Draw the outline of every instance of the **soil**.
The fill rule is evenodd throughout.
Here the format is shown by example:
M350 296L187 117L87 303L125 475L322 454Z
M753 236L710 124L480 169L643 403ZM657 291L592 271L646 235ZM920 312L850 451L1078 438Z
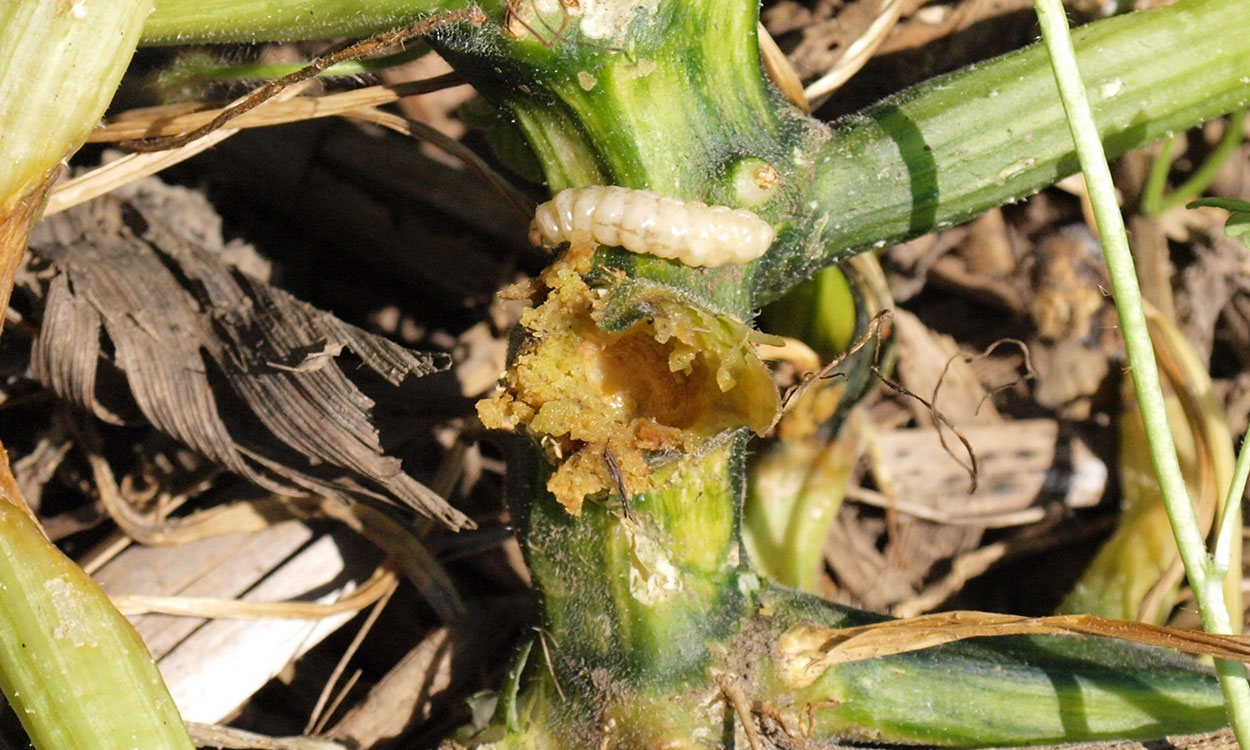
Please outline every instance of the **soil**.
M422 747L483 716L478 691L498 685L534 602L503 497L508 444L484 432L472 404L494 388L522 302L498 298L500 288L535 278L549 258L526 243L526 218L457 156L367 123L329 118L243 131L196 158L44 222L32 238L0 344L2 438L17 480L50 536L116 594L312 602L359 592L372 603L351 612L326 613L250 650L241 647L283 610L223 621L212 608L181 618L138 596L129 610L184 700L208 693L189 718L286 739L272 747ZM1085 216L1081 184L1068 181L971 223L880 251L896 306L894 381L931 405L882 385L859 407L872 425L870 443L827 542L822 593L840 602L900 616L954 608L1048 615L1067 595L1119 517L1123 356L1095 234ZM1231 442L1250 424L1250 255L1222 233L1219 213L1179 209L1145 218L1136 206L1157 146L1129 154L1114 164L1148 300L1177 326L1206 370ZM909 0L872 60L815 114L828 118L857 109L903 86L1033 41L1032 5L1021 0L968 0L942 5ZM766 3L762 18L804 82L819 78L869 26L879 11L874 0L781 0ZM484 136L461 115L474 92L460 86L401 100L397 110L473 150L516 185L513 200L541 200L542 190L496 163ZM1220 139L1221 121L1179 136L1170 183L1182 182ZM1250 200L1250 144L1223 166L1208 194ZM1236 746L1223 734L1155 743L1102 743L1090 748L1219 748ZM426 78L446 69L429 56L381 76L388 83ZM78 173L117 157L109 146L88 146L73 161ZM11 715L0 720L0 748L27 746ZM135 62L135 82L172 60L149 50ZM117 111L149 104L136 82L119 96ZM1197 621L1182 592L1169 622L1190 627ZM937 413L966 439L979 465L972 493L968 455ZM1082 1L1072 9L1074 20L1090 20L1102 4ZM230 99L238 91L200 91L201 99ZM397 577L384 557L406 555ZM444 625L467 612L469 627ZM262 54L307 54L286 46Z

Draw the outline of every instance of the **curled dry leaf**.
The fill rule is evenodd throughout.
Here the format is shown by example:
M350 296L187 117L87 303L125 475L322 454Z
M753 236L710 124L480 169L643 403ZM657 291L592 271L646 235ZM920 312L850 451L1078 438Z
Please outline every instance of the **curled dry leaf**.
M439 383L419 379L449 367L448 356L415 353L346 323L228 266L214 253L165 224L149 205L108 198L45 220L31 237L33 261L51 266L53 273L36 274L32 315L41 321L31 349L31 374L50 389L114 424L141 419L265 489L283 495L323 494L342 499L373 499L398 503L457 529L472 525L470 520L403 470L400 459L384 450L372 399L364 389L406 391L406 397L436 399ZM169 201L172 190L147 184L159 201ZM340 365L346 349L359 361Z
M796 625L781 635L778 645L785 678L792 687L800 688L812 684L830 667L839 664L916 651L970 638L1027 635L1099 636L1250 663L1250 636L1225 636L1088 615L1069 615L1034 617L971 611L951 611L849 628L828 628L805 624Z

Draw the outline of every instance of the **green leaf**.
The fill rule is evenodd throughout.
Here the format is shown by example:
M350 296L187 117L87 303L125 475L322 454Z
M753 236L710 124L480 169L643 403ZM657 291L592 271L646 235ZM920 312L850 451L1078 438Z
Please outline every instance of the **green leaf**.
M1197 200L1187 204L1187 208L1208 207L1221 208L1230 211L1230 216L1225 225L1225 233L1228 237L1240 240L1250 249L1250 202L1237 199L1212 197Z

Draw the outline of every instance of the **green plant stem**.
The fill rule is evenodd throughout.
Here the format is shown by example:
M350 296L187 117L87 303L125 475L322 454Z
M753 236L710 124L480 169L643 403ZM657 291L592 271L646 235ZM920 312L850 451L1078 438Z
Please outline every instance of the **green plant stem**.
M1213 555L1216 568L1230 571L1234 536L1242 532L1237 521L1239 517L1237 512L1241 507L1245 494L1247 479L1250 475L1250 427L1242 439L1236 462L1232 479L1225 502L1224 512L1217 522Z
M891 657L847 663L827 670L808 687L791 685L773 671L784 661L775 655L786 651L784 644L765 657L764 683L778 682L765 696L774 705L808 706L813 738L856 737L877 742L925 746L1000 747L1008 745L1035 745L1143 737L1156 733L1198 733L1205 722L1225 722L1227 717L1212 679L1204 691L1191 678L1210 673L1195 659L1111 640L1016 637L970 640L912 654L914 659ZM778 634L799 623L839 628L866 624L882 618L831 606L813 597L792 596L773 588L759 595L768 616L758 617L753 626Z
M762 587L739 549L745 437L740 432L713 449L687 452L653 488L622 499L612 487L585 499L574 517L545 490L553 471L540 451L521 451L509 462L513 499L536 589L542 592L540 648L531 650L511 734L495 747L673 747L741 746L732 736L735 719L716 698L716 676L744 675L752 700L782 708L791 727L807 707L816 715L815 742L847 736L932 744L994 744L1155 735L1223 723L1224 711L1215 679L1191 659L1155 672L1120 669L1146 656L1135 648L1114 664L1102 659L1108 644L1015 641L831 668L806 688L789 683L772 646L795 618L829 624L851 622L855 615L789 591ZM804 268L847 252L837 239L860 230L833 217L834 206L854 218L884 192L904 203L870 219L909 231L908 209L938 195L916 192L896 136L906 122L937 146L939 164L960 173L950 189L964 197L1003 178L959 166L965 148L982 169L996 155L981 149L979 132L959 138L960 120L939 105L959 106L969 91L912 92L925 105L882 118L860 117L855 143L831 142L829 131L798 115L760 80L753 3L689 0L637 11L620 39L581 38L575 23L559 45L483 27L473 34L434 40L458 71L515 118L539 158L552 191L589 183L626 185L726 205L748 205L783 231L765 262L704 270L600 247L585 278L604 305L573 342L564 337L573 327L530 324L511 372L519 380L543 372L558 394L596 392L579 352L604 351L603 332L621 333L634 324L674 327L677 307L699 305L748 320L764 273L770 294L794 283ZM617 393L645 382L668 392L671 366L649 371L643 360L611 358L593 371L611 371ZM539 443L558 444L575 428L549 429L538 423L542 415L574 411L545 397L530 427ZM765 166L780 178L762 201L738 186ZM563 285L544 300L540 320L571 304ZM1049 81L1015 64L992 78L1006 85L1018 74ZM1173 694L1165 685L1183 663L1187 664L1186 688ZM877 162L860 165L855 145L875 146ZM1054 132L1046 131L1056 153L1071 153ZM923 138L907 143L911 157L924 153ZM975 684L964 693L955 687L965 676ZM551 454L560 472L574 463ZM1048 115L1046 128L1067 126ZM594 456L574 442L582 460Z
M537 327L518 339L525 361L509 372L544 386L530 429L537 440L509 461L510 494L541 603L539 646L531 650L509 723L518 728L495 747L736 747L734 712L720 698L718 676L746 675L752 699L788 710L787 725L796 727L806 706L819 713L816 742L842 735L946 744L993 744L1198 731L1224 721L1218 688L1208 670L1189 659L1183 689L1172 693L1162 684L1179 678L1175 661L1162 670L1121 669L1152 652L1133 649L1114 665L1101 660L1104 643L1072 642L1051 656L1034 648L1046 639L942 650L829 670L797 700L784 674L768 684L776 637L796 618L834 625L856 617L842 609L762 584L740 551L740 511L744 489L745 430L725 432L694 450L656 452L655 482L640 492L595 483L576 517L545 488L577 456L594 463L595 437L565 416L598 418L566 395L593 392L598 372L629 392L685 393L671 359L606 356L608 348L652 331L697 336L699 355L729 362L741 352L709 331L741 331L759 305L857 248L926 231L1034 190L1077 167L1040 47L915 90L830 128L800 115L762 77L757 53L757 0L599 0L570 21L556 7L530 15L525 28L505 27L503 2L485 5L490 21L480 27L443 27L430 42L525 135L552 191L594 183L646 188L676 198L750 208L780 232L768 256L751 264L694 269L668 260L599 247L588 270L558 267L538 319L577 325ZM1250 81L1230 70L1250 49L1250 40L1227 27L1250 17L1243 0L1186 0L1181 6L1099 24L1081 35L1086 54L1110 71L1103 105L1123 150L1250 100ZM984 676L972 690L951 698L952 673ZM660 427L692 432L688 419L642 414ZM153 30L174 5L203 7L203 1L166 0L153 18ZM1016 665L1033 678L1024 692L1019 672L1002 665ZM721 395L703 387L688 404ZM417 0L424 13L446 6ZM603 443L604 474L614 465Z
M144 23L144 44L182 44L289 39L319 39L347 36L363 36L406 25L425 15L467 7L465 0L304 0L174 0L170 2L159 2ZM503 5L489 2L480 5Z
M596 38L561 44L507 44L501 37L450 28L436 34L438 46L452 53L462 74L505 108L537 153L552 191L590 183L645 187L677 197L734 204L733 193L707 184L734 169L733 153L756 155L779 169L784 193L756 211L780 230L775 248L749 272L754 299L731 301L726 307L759 308L817 270L870 246L915 236L966 220L994 206L1024 197L1075 171L1078 166L1042 47L1036 45L905 91L861 113L834 122L825 133L809 129L799 168L793 164L795 132L806 127L799 118L773 114L774 105L762 103L763 85L739 74L757 65L754 30L742 28L737 14L708 9L699 29L655 27L668 34L697 33L733 63L723 81L706 78L720 67L691 72L673 66L675 44L642 35L628 53L639 65L621 60L621 50ZM1250 81L1244 66L1250 54L1250 4L1240 0L1184 0L1170 7L1108 19L1076 30L1074 37L1082 67L1098 71L1096 113L1108 152L1115 156L1250 103ZM459 0L330 1L309 15L309 0L161 0L145 25L143 43L257 40L371 33L421 15L461 6ZM723 93L727 111L767 113L750 134L733 124L709 123L692 109ZM721 152L692 158L690 128L718 128ZM633 109L600 108L605 99L625 93L637 102ZM482 4L493 20L503 17L503 1ZM561 57L570 75L552 75L546 65ZM648 184L632 184L629 174L648 169ZM682 98L650 101L650 90ZM675 76L685 76L685 91L675 92ZM663 2L660 21L674 16ZM659 130L669 137L662 140L647 135Z
M1131 371L1150 448L1151 457L1180 552L1206 631L1230 635L1233 631L1222 588L1225 573L1207 553L1176 454L1133 261L1100 136L1091 111L1060 0L1034 0L1037 14L1078 154L1089 188ZM1250 688L1241 664L1217 660L1218 671L1235 732L1242 747L1250 747Z
M211 82L249 80L277 78L297 72L308 65L308 61L297 63L265 63L235 64L208 62L198 59L179 62L160 77L162 86L193 82L206 83ZM415 43L402 51L391 55L347 61L331 66L320 73L318 78L333 78L368 75L415 60L430 51L427 45Z
M99 0L68 2L61 0L27 0L0 4L0 312L4 312L30 227L40 214L45 196L60 164L79 147L104 112L139 40L141 23L151 8L151 0Z
M1149 216L1158 215L1199 195L1208 187L1225 164L1237 151L1244 138L1244 126L1247 112L1244 108L1230 114L1225 131L1215 149L1209 154L1204 162L1186 181L1167 196L1163 195L1167 177L1173 162L1172 149L1174 138L1170 136L1164 140L1163 146L1149 173L1141 199L1141 212Z
M9 203L18 199L38 183L81 144L105 110L138 42L140 25L151 6L151 0L107 0L71 3L52 0L0 3L0 219L5 215Z
M153 660L134 628L112 605L107 595L77 566L50 543L27 516L0 493L0 592L4 611L0 619L0 687L38 750L190 750L194 747Z
M772 298L773 286L801 268L805 275L851 249L895 241L959 223L1006 201L1017 200L1079 169L1062 108L1058 103L1044 48L1035 45L907 90L864 111L830 124L834 135L818 156L809 199L817 205L797 224L824 227L814 243L824 252L787 255L787 264L760 274L760 303ZM1104 20L1073 31L1073 40L1081 68L1096 72L1090 87L1099 130L1109 154L1116 156L1250 102L1250 82L1245 61L1250 58L1250 4L1240 0L1202 0Z

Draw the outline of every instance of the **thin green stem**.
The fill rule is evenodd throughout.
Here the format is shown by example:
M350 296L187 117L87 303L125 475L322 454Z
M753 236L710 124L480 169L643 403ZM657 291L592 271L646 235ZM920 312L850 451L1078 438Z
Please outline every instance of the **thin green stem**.
M1186 181L1167 196L1163 195L1167 175L1173 162L1171 153L1172 137L1166 140L1164 149L1152 166L1141 201L1141 212L1151 216L1158 215L1199 195L1210 185L1226 162L1236 153L1244 138L1244 126L1247 110L1243 108L1229 115L1227 127L1215 149L1210 153L1203 163Z
M1199 525L1185 485L1168 422L1166 408L1135 270L1122 218L1114 196L1114 187L1083 83L1060 0L1035 0L1036 12L1093 205L1131 371L1148 440L1152 460L1177 543L1206 631L1225 635L1233 632L1222 589L1222 579L1207 553ZM1250 688L1241 664L1217 661L1217 668L1236 736L1243 747L1250 747Z
M1140 209L1143 214L1150 216L1160 213L1159 207L1174 160L1175 134L1169 134L1160 141L1161 148L1154 161L1144 183L1140 203Z
M813 158L815 169L801 204L811 209L793 220L807 244L803 251L773 252L756 272L757 304L767 304L793 282L848 254L848 248L861 249L878 242L894 242L967 220L1006 200L1022 198L1079 168L1042 47L1033 46L899 94L861 112L830 124L834 134ZM1168 7L1096 22L1076 30L1073 35L1082 68L1091 71L1090 92L1106 151L1115 156L1250 103L1250 83L1245 62L1250 54L1250 4L1242 0L1183 0ZM782 229L781 242L791 235Z
M162 76L162 83L213 82L279 78L299 71L309 65L308 61L284 64L249 63L245 64L210 63L196 60L179 62ZM418 42L397 53L380 57L346 61L331 66L318 74L318 78L331 78L369 75L416 59L429 52L429 47Z
M171 0L159 2L144 22L144 44L182 44L285 39L316 39L365 36L406 25L424 16L467 7L465 0ZM476 3L488 11L503 5L502 0Z
M1237 512L1241 507L1250 471L1250 428L1242 439L1233 475L1225 502L1224 511L1217 526L1213 555L1217 568L1225 571L1231 569L1231 555L1233 535L1240 533L1237 522Z

